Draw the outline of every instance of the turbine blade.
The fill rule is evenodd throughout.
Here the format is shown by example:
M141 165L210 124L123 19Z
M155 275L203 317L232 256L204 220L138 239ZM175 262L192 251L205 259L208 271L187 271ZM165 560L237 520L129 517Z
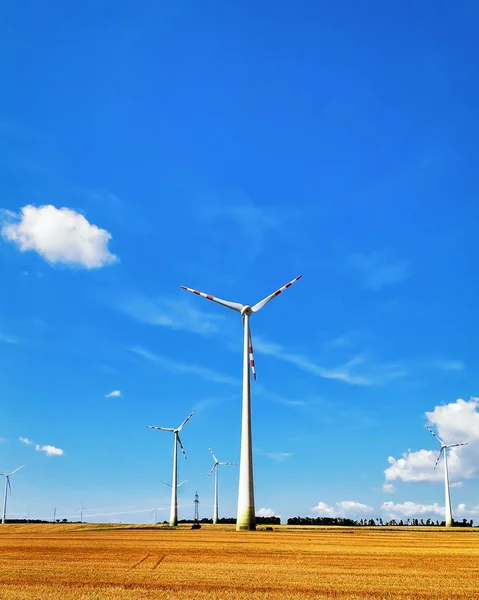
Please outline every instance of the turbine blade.
M210 447L208 448L216 464L218 461L218 460Z
M162 481L160 482L163 483L165 485L166 485L171 488L172 486L172 485L166 482Z
M254 358L252 340L251 331L249 328L249 356L250 364L254 380L256 380L256 373L255 362Z
M203 297L209 300L229 308L238 312L241 312L243 305L239 303L224 300L202 292L183 286L179 286L183 289L190 292Z
M175 429L171 428L165 428L154 426L145 426L145 427L154 429L158 430L171 432L175 432Z
M185 458L186 460L187 458L187 456L178 433L176 435L177 439L177 443L178 442L180 446L182 451Z
M211 469L207 476L208 479L213 472L219 463L216 462Z
M283 286L256 304L252 308L252 312L256 312L260 310L266 304L271 300L282 293L282 292L288 288L297 281L303 277L300 275L294 279Z
M10 473L9 474L10 477L12 475L25 466L26 465L23 465L19 467Z
M151 516L155 511L157 509L153 509L150 513Z
M427 430L438 440L441 445L441 446L445 446L444 442L430 429L426 424L425 426Z
M10 478L11 477L7 476L7 483L10 494L10 495L12 494L11 487Z
M230 462L222 462L217 464L222 465L235 466L236 464L237 463Z
M442 446L438 456L435 463L434 467L434 471L436 469L440 460L442 453L444 449L444 446Z
M179 487L188 481L186 480L183 481L178 484L177 483L177 487Z
M455 447L468 445L468 443L460 443L456 444L452 444L445 447L450 448Z
M184 426L191 418L194 414L195 414L196 410L197 409L193 410L191 414L184 420L178 428L177 430L179 433Z

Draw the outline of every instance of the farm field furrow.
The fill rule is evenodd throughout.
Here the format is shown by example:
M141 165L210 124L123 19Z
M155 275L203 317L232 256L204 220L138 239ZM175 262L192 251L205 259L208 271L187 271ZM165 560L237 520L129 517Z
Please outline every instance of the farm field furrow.
M302 529L275 527L273 531L236 533L233 528L205 526L199 530L181 528L177 530L79 525L7 525L0 529L0 599L5 600L43 600L176 599L180 600L203 599L236 600L284 598L294 600L302 598L350 600L477 600L479 596L479 535L477 530L414 530L400 529L376 531L372 529Z

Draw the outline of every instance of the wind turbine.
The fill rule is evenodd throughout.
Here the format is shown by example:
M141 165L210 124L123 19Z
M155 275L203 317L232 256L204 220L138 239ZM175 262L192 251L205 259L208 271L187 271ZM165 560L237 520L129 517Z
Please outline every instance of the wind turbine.
M81 521L82 524L83 522L83 511L86 510L83 506L82 499L81 498L81 504L80 508L77 509L77 511L80 511Z
M158 511L157 507L151 511L150 516L154 514L152 513L155 513L155 519L154 523L157 524L157 509Z
M239 486L236 530L255 530L255 516L253 470L252 447L251 413L250 376L249 365L256 381L256 372L249 321L251 315L261 309L271 300L288 288L303 276L300 275L259 302L252 306L224 300L202 292L183 286L181 288L231 309L241 314L243 325L243 379L242 402L242 418L241 441Z
M0 472L1 475L5 477L5 482L4 501L3 505L2 524L5 524L6 515L7 499L7 491L9 491L11 495L11 490L10 477L19 470L25 466L24 464L8 474L3 472Z
M425 426L428 430L438 441L441 445L440 451L435 463L434 469L436 469L440 460L441 456L444 450L444 468L445 490L445 519L446 527L451 527L453 519L452 518L450 491L447 461L447 451L449 448L467 445L467 443L445 444L427 425Z
M174 442L173 465L172 490L170 516L170 526L174 527L178 525L177 502L177 488L179 487L177 483L177 445L179 444L186 460L187 457L180 438L179 433L187 422L189 421L196 411L196 408L181 424L177 429L169 428L165 428L154 426L146 426L146 427L163 431L166 431L174 433Z
M208 448L214 460L214 464L212 468L208 474L207 478L209 478L213 471L215 472L215 477L214 500L214 507L213 524L218 524L218 476L219 466L223 466L225 465L229 466L233 466L237 463L227 462L219 462L213 452L211 448Z

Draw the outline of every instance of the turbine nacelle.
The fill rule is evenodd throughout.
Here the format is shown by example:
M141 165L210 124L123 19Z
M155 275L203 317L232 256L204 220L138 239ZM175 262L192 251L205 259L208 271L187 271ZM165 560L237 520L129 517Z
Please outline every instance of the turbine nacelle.
M250 316L252 315L253 311L252 307L248 305L244 305L240 312L243 318L245 315Z

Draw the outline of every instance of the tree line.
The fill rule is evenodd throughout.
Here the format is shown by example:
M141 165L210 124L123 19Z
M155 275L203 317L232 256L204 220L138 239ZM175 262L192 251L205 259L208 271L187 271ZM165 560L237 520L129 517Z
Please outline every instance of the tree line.
M344 526L352 527L361 526L365 526L369 527L376 526L412 526L416 527L425 526L445 526L445 521L433 520L429 518L425 520L423 519L414 519L398 520L394 519L388 520L384 520L381 518L376 518L355 520L350 518L332 517L294 517L287 520L287 525L311 525ZM465 518L461 521L453 521L453 527L473 527L473 520L467 521Z

